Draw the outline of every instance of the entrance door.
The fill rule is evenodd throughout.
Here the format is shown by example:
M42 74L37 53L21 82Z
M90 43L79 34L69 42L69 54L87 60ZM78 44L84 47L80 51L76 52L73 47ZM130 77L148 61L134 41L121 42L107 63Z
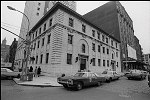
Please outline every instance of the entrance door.
M80 70L82 70L86 69L86 58L81 58L80 66Z
M111 63L112 67L112 70L115 71L116 71L116 67L114 62Z

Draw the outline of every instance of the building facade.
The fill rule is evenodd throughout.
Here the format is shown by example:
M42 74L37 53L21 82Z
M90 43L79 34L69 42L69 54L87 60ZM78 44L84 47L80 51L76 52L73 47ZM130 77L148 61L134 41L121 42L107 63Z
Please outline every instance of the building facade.
M120 46L121 52L121 61L122 71L125 71L136 67L139 63L136 63L137 61L137 59L141 59L141 51L139 41L135 38L134 34L133 23L132 19L130 17L123 6L121 4L119 1L111 1L101 6L86 14L83 17L89 20L95 24L100 28L101 28L107 32L111 34L110 35L116 38L116 39L121 41L121 48ZM137 46L136 48L137 43L140 48L137 48ZM133 61L133 59L135 63L132 63ZM140 64L142 64L141 62Z
M25 5L24 14L26 14L29 20L29 24L27 19L26 16L23 16L20 32L19 36L25 39L26 39L27 32L43 17L55 4L55 3L59 2L67 6L73 10L76 11L76 2L72 1L26 1ZM17 66L21 67L23 66L23 64L25 45L23 42L23 40L19 38L18 41L17 49L16 54L15 60L20 63L17 64L19 65Z
M144 63L148 64L149 66L150 64L150 53L148 54L143 54L144 56Z
M9 55L9 47L11 46L7 45L6 46L7 41L5 37L3 41L2 40L1 49L1 62L8 62L9 60L8 53Z
M58 2L58 3L49 10L46 15L39 20L38 23L29 31L32 31L31 35L31 48L33 48L30 54L30 56L35 58L35 60L33 61L29 61L29 66L38 67L40 66L43 72L47 72L56 75L64 73L67 74L72 74L78 72L76 71L84 70L88 70L96 72L101 72L105 70L114 70L119 72L121 71L120 52L120 41L119 41L108 34L89 21L85 19L80 15L73 10L69 8Z

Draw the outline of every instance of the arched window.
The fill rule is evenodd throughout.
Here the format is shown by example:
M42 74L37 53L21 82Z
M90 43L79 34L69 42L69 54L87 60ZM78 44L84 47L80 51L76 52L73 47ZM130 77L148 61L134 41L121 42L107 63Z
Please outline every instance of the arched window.
M85 53L85 44L82 44L82 53Z

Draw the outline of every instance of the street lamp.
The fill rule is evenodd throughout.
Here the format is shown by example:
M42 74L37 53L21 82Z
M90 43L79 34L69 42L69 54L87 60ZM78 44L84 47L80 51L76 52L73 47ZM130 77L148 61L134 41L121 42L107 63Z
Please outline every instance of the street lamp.
M26 38L25 45L26 43L25 52L26 50L26 54L25 58L26 56L25 60L26 64L24 69L24 65L23 67L21 80L23 81L27 80L27 70L28 62L30 51L30 42L31 44L30 39L29 30L30 22L28 17L27 16L27 15L20 11L10 6L6 6L8 7L8 9L16 11L21 13L27 18L28 22L28 28Z

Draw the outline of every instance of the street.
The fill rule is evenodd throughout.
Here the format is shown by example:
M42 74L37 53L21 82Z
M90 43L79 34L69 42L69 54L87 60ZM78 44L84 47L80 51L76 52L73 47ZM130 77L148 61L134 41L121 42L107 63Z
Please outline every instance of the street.
M125 77L123 77L118 80L108 83L104 83L99 87L91 87L85 88L79 91L75 91L70 89L66 89L62 87L41 87L23 86L17 85L14 81L10 80L1 80L1 100L61 100L59 99L64 100L149 100L150 98L150 87L148 87L147 80L148 79L144 80L140 81L141 80L129 80Z

